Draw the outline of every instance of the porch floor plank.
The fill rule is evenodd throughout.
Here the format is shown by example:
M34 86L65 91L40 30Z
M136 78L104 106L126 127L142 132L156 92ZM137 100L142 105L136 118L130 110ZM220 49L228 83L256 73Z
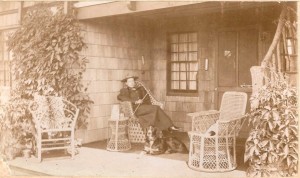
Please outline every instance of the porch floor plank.
M29 158L27 159L20 157L8 162L12 170L13 175L17 167L18 171L18 175L22 175L19 170L29 170L24 172L24 176L31 172L56 176L93 176L116 177L138 177L142 176L159 177L190 177L190 178L202 176L207 177L218 177L222 176L229 177L246 177L244 162L238 161L239 167L233 171L222 173L211 173L199 172L191 169L187 166L188 154L178 154L180 153L158 155L154 156L150 155L139 156L144 144L132 144L132 149L125 152L111 152L106 150L106 145L107 141L94 142L96 143L87 144L80 148L78 148L79 154L77 154L73 160L68 158L62 157L61 156L54 159L52 157L47 159L47 155L45 157L41 163L34 157ZM238 152L237 159L242 161L243 153L242 148L237 148ZM46 154L51 155L50 153L46 153Z

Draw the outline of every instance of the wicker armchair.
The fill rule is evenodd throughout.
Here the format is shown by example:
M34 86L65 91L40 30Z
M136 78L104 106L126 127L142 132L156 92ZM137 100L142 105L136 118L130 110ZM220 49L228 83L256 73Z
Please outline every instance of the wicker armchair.
M143 130L139 122L137 117L134 114L134 113L131 102L125 101L124 101L120 103L120 109L123 114L124 112L124 116L129 118L128 127L128 135L130 142L135 143L141 143L145 142L145 135ZM145 87L145 85L140 81L136 81L136 85L144 87L144 88L148 94L149 97L152 105L156 105L163 109L163 104L155 99L149 89Z
M189 132L190 142L189 160L188 163L189 167L196 170L208 172L220 172L232 170L236 168L236 137L238 134L243 122L243 117L245 113L247 101L247 97L246 93L240 92L225 92L222 98L221 106L219 111L213 110L202 112L187 114L192 117L192 131Z
M34 97L34 102L30 105L29 110L31 111L37 132L36 138L37 142L37 148L38 160L41 161L42 159L42 152L45 151L66 149L66 150L71 152L71 157L73 158L75 154L75 142L74 133L76 121L79 113L79 109L73 104L66 100L61 97L47 96L43 96L35 94Z

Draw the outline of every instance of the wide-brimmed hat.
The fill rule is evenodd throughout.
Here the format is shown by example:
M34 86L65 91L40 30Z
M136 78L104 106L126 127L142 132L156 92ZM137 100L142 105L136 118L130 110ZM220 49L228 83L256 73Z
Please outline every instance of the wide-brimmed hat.
M126 77L120 81L122 82L126 82L128 80L126 79L133 78L134 78L134 80L138 79L138 77L133 75L126 75Z

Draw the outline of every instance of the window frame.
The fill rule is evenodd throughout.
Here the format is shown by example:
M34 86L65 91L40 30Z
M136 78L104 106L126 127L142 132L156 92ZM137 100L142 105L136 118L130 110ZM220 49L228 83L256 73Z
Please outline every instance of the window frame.
M166 70L167 76L167 80L166 84L167 92L167 96L198 96L199 90L199 73L200 69L199 56L199 32L197 31L178 31L174 32L168 32L166 33L167 49L167 72ZM196 63L197 65L197 70L195 71L190 71L192 72L196 72L196 79L192 81L196 81L196 88L195 90L191 90L179 89L177 90L171 89L172 80L171 79L172 72L171 65L173 63L186 63L184 64ZM188 34L191 33L196 33L197 36L196 39L197 46L196 51L194 51L197 55L197 59L194 61L181 61L177 60L177 62L172 61L171 57L172 51L171 53L171 48L172 44L177 44L178 44L178 49L177 54L179 54L179 36L181 34ZM176 43L172 43L171 41L171 37L174 33L178 35L178 40ZM186 53L185 51L184 53L189 54L189 45L188 45ZM188 40L186 43L188 44L193 42ZM187 77L185 81L189 81ZM179 72L180 74L180 70L179 68ZM180 78L179 81L180 83Z

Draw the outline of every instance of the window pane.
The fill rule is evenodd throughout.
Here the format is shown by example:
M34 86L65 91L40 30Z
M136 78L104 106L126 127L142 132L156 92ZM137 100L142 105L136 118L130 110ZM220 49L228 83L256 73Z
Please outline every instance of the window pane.
M179 61L186 61L187 59L187 53L179 53Z
M178 41L178 34L172 34L170 39L171 43L177 43Z
M197 89L197 85L196 81L189 81L189 89L192 90L196 90Z
M178 44L171 44L171 52L178 52Z
M179 80L179 72L172 72L171 79L172 80Z
M196 42L197 40L197 33L189 33L189 42Z
M197 78L197 72L190 72L189 75L189 80L196 80Z
M186 86L186 81L181 81L180 84L180 89L187 89Z
M197 51L197 43L195 42L193 43L189 43L189 51Z
M186 72L180 72L180 80L186 80Z
M177 63L172 63L171 66L171 70L174 71L179 71L179 64Z
M188 57L189 61L197 61L197 52L189 52L189 59Z
M188 51L188 43L183 43L179 44L179 52L184 52Z
M188 40L188 35L186 34L180 34L179 37L179 42L187 42Z
M171 89L179 89L179 82L177 81L172 81L171 84Z
M198 71L198 63L189 63L190 72L191 71Z
M171 60L174 61L178 61L178 53L171 53Z
M186 71L187 70L186 67L187 64L185 63L181 63L180 66L180 71Z

